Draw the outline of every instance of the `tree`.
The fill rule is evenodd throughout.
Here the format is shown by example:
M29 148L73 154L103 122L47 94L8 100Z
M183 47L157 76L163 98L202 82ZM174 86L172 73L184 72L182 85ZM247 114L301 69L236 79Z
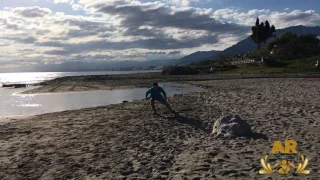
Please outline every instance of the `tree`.
M274 25L273 24L270 28L270 25L268 21L265 21L265 23L261 22L261 24L259 19L258 17L255 24L256 25L252 27L252 33L251 37L252 41L256 43L257 45L257 49L259 49L266 43L268 39L274 36L273 34L276 30Z
M315 34L307 34L299 36L291 32L286 32L284 33L269 44L269 50L273 50L273 55L281 59L288 59L303 58L307 57L320 55L320 45L319 47L320 41Z

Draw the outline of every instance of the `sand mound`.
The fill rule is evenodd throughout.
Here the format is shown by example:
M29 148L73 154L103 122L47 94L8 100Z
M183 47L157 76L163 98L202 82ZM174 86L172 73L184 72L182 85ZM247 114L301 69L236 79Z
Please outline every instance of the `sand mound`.
M215 137L221 137L221 136L225 137L229 137L246 136L251 134L251 127L246 120L244 120L238 115L228 115L230 116L226 116L222 117L216 121L213 127L212 135L215 135Z

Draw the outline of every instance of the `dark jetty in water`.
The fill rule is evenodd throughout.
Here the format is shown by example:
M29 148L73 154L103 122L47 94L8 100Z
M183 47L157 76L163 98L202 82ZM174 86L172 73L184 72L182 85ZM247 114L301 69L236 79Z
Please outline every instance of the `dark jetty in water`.
M7 87L20 88L26 88L27 86L27 84L3 84L2 87Z

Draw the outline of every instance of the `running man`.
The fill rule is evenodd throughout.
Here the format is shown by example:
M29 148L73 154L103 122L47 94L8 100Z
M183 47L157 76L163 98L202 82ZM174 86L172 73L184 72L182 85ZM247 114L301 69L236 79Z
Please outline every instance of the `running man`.
M150 98L150 97L148 98L148 95L151 94L151 98L152 98L151 102L151 106L154 112L154 114L157 114L154 103L157 101L165 105L172 113L177 114L172 108L167 101L167 97L166 93L162 88L158 86L158 83L154 83L152 88L149 89L146 93L146 99L151 99Z

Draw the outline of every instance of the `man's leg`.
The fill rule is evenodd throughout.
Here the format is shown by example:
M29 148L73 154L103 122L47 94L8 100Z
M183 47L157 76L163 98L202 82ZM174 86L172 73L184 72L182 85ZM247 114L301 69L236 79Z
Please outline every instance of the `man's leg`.
M155 114L156 114L155 106L154 102L155 104L155 99L152 99L151 102L151 106Z
M167 101L163 98L159 99L158 101L166 106L172 113L176 114L176 113Z

